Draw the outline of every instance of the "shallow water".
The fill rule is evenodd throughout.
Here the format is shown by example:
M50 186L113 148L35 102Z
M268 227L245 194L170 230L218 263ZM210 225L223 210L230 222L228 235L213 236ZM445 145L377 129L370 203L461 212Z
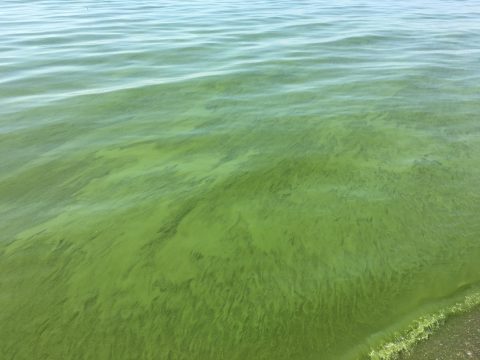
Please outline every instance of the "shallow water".
M234 1L48 1L3 1L0 10L0 286L0 352L7 359L355 359L365 355L418 316L432 312L473 291L480 281L480 122L480 3L476 1Z

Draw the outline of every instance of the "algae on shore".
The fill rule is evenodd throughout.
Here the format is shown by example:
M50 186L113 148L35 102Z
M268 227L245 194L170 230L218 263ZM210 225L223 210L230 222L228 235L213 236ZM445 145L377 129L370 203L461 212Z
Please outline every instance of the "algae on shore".
M451 317L447 320L445 324L436 331L428 340L421 342L416 346L412 350L409 354L403 355L399 360L450 360L454 359L463 360L476 360L480 359L480 306L472 311Z
M467 296L463 300L441 310L415 320L404 332L396 333L391 341L370 352L370 360L408 360L427 359L438 360L463 359L463 357L480 359L480 292Z

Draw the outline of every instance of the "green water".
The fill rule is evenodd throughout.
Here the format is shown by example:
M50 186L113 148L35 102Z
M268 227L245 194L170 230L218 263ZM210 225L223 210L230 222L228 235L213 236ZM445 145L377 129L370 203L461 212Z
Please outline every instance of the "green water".
M421 316L433 314L476 293L480 282L480 3L476 1L246 1L78 1L2 1L0 13L0 359L231 359L359 359L376 349Z

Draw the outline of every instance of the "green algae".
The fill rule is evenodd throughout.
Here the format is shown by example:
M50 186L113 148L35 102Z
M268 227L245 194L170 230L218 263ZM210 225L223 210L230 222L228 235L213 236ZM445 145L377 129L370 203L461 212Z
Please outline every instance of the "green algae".
M464 300L441 310L418 318L406 329L401 332L397 333L392 336L392 340L388 341L377 349L372 350L369 354L369 358L373 360L391 360L398 359L402 356L407 356L411 353L412 349L420 343L428 339L440 326L444 325L446 320L450 317L459 315L463 313L471 311L480 305L480 293L466 296ZM437 357L442 355L440 349L430 350L433 356Z
M465 360L478 358L480 354L480 328L479 324L480 320L479 307L466 312L448 317L444 325L442 326L429 337L428 341L418 343L409 353L404 355L402 359L430 360L439 359L437 360L461 359Z
M357 359L363 356L385 356L410 346L449 314L448 305L459 293L480 281L478 232L480 159L478 60L464 49L477 41L476 3L447 7L459 33L431 23L443 23L442 8L425 4L407 6L396 1L386 7L372 1L368 6L257 3L245 8L233 3L172 3L162 8L154 4L93 2L86 7L60 8L53 0L31 3L30 27L0 10L0 24L5 31L5 47L10 60L2 62L0 97L0 206L0 353L11 359ZM23 14L22 4L11 4L9 14ZM396 330L405 341L379 347L394 339ZM57 36L69 38L68 47Z

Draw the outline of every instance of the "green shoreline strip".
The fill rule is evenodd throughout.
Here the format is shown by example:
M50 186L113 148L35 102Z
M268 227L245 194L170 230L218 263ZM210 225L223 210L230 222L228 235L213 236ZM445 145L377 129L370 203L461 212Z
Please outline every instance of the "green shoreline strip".
M409 354L413 347L420 342L428 339L432 333L445 323L448 317L471 311L476 307L480 305L480 291L476 293L466 296L463 301L458 302L451 306L443 309L427 316L423 316L413 322L403 331L397 332L392 336L390 340L383 344L382 346L372 350L369 354L370 360L393 360L398 359L401 354Z

